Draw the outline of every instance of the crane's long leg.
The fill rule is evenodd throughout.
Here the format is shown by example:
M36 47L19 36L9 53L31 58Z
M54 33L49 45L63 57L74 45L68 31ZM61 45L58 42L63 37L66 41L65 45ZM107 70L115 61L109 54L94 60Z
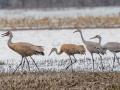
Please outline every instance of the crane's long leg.
M25 58L27 62L29 71L30 71L30 68L28 59L25 57Z
M102 72L104 68L102 60L102 56L99 54L101 60L102 68Z
M72 64L72 60L70 56L69 57L71 61L71 64L66 67L66 71L73 63Z
M74 55L73 56L75 60L75 62L73 64L77 62L77 60Z
M73 54L73 57L74 57L75 61L72 63L72 59L71 59L71 64L68 67L72 65L77 62L77 60ZM73 68L72 68L73 69ZM73 70L72 70L73 71Z
M114 55L113 66L112 71L113 71L115 59L115 53L113 53Z
M25 64L25 57L23 61L22 72Z
M38 70L39 70L39 69L33 58L30 56L34 63Z
M120 64L119 61L119 59L115 53L116 59L117 57L118 64Z
M19 65L19 66L14 70L13 75L16 71L22 64L23 56L21 62Z
M92 58L93 62L93 73L94 71L94 62L93 53L91 53Z

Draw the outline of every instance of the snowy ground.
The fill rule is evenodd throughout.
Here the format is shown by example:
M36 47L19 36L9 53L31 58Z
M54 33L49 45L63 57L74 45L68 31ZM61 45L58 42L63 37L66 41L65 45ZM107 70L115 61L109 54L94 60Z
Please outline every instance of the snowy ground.
M95 8L83 8L79 9L73 8L61 10L56 9L54 10L43 10L45 11L37 9L36 11L36 9L34 10L35 9L31 10L28 9L22 10L17 9L19 10L0 10L0 18L5 18L5 17L9 19L18 18L28 17L26 18L31 17L39 18L48 17L52 17L50 18L59 17L71 17L86 16L99 16L114 15L112 14L119 15L120 13L120 7L99 7Z
M13 35L14 36L12 40L14 43L21 42L25 42L32 43L32 44L44 46L45 52L45 56L33 56L38 65L41 70L60 70L65 69L66 66L70 63L69 58L65 53L64 53L60 55L59 56L54 53L53 53L49 56L48 56L51 50L51 48L56 47L58 50L59 51L62 44L69 43L80 45L84 45L85 46L82 41L79 33L73 33L75 30L43 30L37 31L39 30L21 31L12 31ZM9 71L10 69L14 69L16 65L18 65L19 64L21 60L21 56L15 52L10 49L7 45L7 40L8 42L9 37L1 37L0 42L1 42L0 47L0 57L1 61L5 62L6 64L4 67L0 66L0 68L1 70L6 69ZM83 35L86 40L91 40L88 38L90 38L98 34L102 36L102 44L105 44L106 42L113 41L119 42L120 40L120 34L119 36L120 30L118 29L85 29L81 31L83 31ZM90 53L87 51L86 55L75 55L76 59L77 57L78 62L73 65L74 69L82 71L92 71L92 60L90 60L91 58ZM113 54L108 51L107 50L107 55L104 55L103 58L104 58L103 62L105 67L105 71L110 71L112 66L113 58L112 60ZM95 62L95 70L97 71L101 71L101 64L97 54L94 54ZM117 59L115 63L116 67L115 66L114 71L120 71L120 67L117 62ZM36 69L33 65L32 60L29 59L31 58L28 58L30 62L32 68ZM2 34L6 32L7 31L0 31L0 34ZM98 42L97 41L99 40L95 39L90 41ZM117 55L119 56L119 52ZM27 69L27 65L26 63L26 67ZM5 68L8 67L10 68Z

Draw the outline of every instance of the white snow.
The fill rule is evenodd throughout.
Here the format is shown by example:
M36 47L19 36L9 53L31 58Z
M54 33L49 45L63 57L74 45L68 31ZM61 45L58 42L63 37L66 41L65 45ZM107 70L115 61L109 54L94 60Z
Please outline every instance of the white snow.
M65 16L70 17L75 17L75 18L79 16L99 16L114 15L112 14L117 15L119 15L120 13L120 7L116 6L118 7L103 7L89 8L90 7L86 8L82 8L80 9L74 8L70 8L62 10L60 9L61 10L56 9L52 10L44 10L36 9L38 10L34 9L30 10L31 9L20 10L22 9L14 10L0 10L0 18L5 18L5 17L9 19L16 18L21 18L28 17L26 18L31 17L37 18L50 17L52 18L57 17L67 17Z
M85 46L82 41L79 33L73 33L75 30L40 30L20 31L12 31L13 35L13 39L11 40L15 43L20 42L27 42L36 45L44 46L45 52L45 56L36 56L34 55L33 57L39 66L40 68L45 69L59 69L57 70L65 69L65 68L70 62L68 55L67 55L64 53L60 55L56 55L55 52L48 56L51 50L51 48L56 47L58 50L59 51L62 44L69 43L67 44L71 43L79 45L83 45ZM88 39L98 34L102 36L102 44L104 44L107 42L114 41L119 42L120 40L120 34L119 36L120 31L118 27L118 29L86 29L82 30L84 38L87 40L97 42L99 41L96 39L92 40ZM13 64L17 65L19 64L21 60L21 56L12 50L7 46L7 42L9 38L10 37L1 37L0 42L1 42L0 47L0 59L5 62L9 65L13 65ZM87 60L85 59L84 61L84 58L89 58L91 59L91 56L89 52L87 51L86 55L75 55L75 56L78 60L78 62L74 64L74 68L78 68L81 70L86 70L90 71L92 67L92 60ZM106 58L103 61L104 64L107 69L105 70L111 70L113 59L110 58L114 56L113 55L111 52L107 51L107 55L104 55L103 58ZM101 66L100 61L101 60L95 59L99 57L97 54L94 54L95 62L95 66L96 70L99 70ZM120 67L118 66L117 59L115 63L116 67L114 70L120 71ZM2 34L6 32L7 31L1 31L0 34ZM28 58L30 62L31 63L32 63L32 59L31 61L30 58ZM118 56L120 55L118 54L117 54Z

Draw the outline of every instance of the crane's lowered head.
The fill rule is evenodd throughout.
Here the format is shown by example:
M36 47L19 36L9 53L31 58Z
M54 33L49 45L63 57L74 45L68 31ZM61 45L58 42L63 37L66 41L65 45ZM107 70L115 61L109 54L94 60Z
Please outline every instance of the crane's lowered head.
M13 34L9 31L7 32L3 34L2 33L2 37L6 36L10 36L9 37Z
M97 38L101 38L101 36L99 35L94 36L96 37L89 38L92 39Z
M58 50L56 48L52 48L50 54L49 55L53 52Z
M78 32L81 32L80 28L79 30L78 28L77 30L72 33Z

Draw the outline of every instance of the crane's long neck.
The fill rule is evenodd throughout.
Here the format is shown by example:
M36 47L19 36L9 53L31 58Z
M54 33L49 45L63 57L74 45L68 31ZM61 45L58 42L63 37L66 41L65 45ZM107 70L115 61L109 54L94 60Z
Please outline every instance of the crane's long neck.
M85 40L82 34L82 31L80 29L79 33L80 31L80 35L83 42L85 44L86 41Z
M61 49L58 53L57 48L55 51L57 55L60 55L62 53Z
M8 41L8 45L9 47L12 43L12 41L11 41L13 37L13 36L11 32L10 37Z
M101 43L101 37L99 37L99 45L102 46Z
M101 43L102 38L101 37L97 38L99 39L99 43L100 47L105 48Z

